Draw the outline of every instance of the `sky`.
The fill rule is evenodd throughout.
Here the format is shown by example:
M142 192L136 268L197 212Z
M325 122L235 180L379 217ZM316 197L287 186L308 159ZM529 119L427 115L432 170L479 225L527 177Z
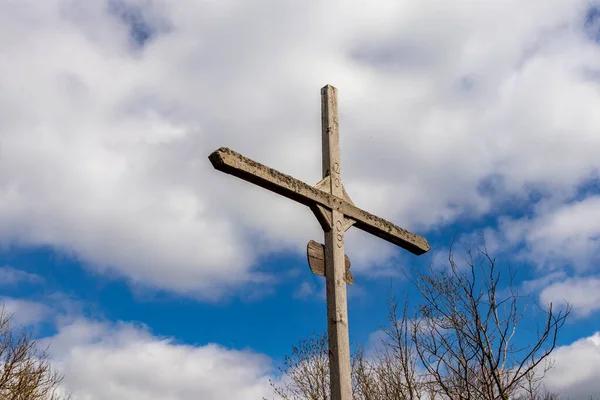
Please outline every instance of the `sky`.
M453 239L459 253L484 241L503 267L516 267L518 288L540 303L569 301L574 309L559 339L547 386L573 399L597 394L600 375L600 89L600 2L591 0L454 0L297 1L259 0L0 0L0 298L17 323L31 328L42 342L51 344L53 364L65 373L64 387L83 400L158 399L255 399L271 395L269 379L278 379L277 367L296 341L326 329L324 279L310 273L305 253L308 240L322 241L322 229L308 208L213 169L206 157L222 145L313 185L321 179L320 88L328 84L338 87L343 184L356 205L427 238L433 249L418 257L353 228L347 232L346 245L356 283L348 288L351 343L366 344L386 318L385 302L392 291L401 296L411 290L403 272L443 264Z

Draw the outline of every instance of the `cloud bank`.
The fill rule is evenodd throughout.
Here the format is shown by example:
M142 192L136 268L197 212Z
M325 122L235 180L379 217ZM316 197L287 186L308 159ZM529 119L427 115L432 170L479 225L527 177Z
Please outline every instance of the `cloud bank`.
M205 157L222 145L304 180L316 183L320 177L319 88L328 83L339 87L344 184L356 204L422 234L455 221L502 213L499 203L528 201L533 194L565 204L583 187L598 178L597 150L600 146L600 122L598 20L588 0L498 1L493 3L463 0L450 3L430 1L327 2L307 1L298 4L264 0L250 4L240 1L88 0L2 2L0 6L0 87L0 243L4 246L47 246L65 252L94 269L112 271L134 282L210 300L233 293L238 287L267 279L255 268L258 258L279 251L301 251L309 239L320 238L319 227L308 209L214 171ZM552 246L579 266L581 251L589 253L598 240L594 225L568 225L569 213L558 206L525 237L535 247ZM358 271L393 254L390 246L350 234L348 251ZM572 208L573 218L598 212L597 200L585 198Z
M167 399L171 400L202 399L210 400L226 399L255 400L271 394L268 378L271 367L268 357L248 351L240 351L227 349L215 344L196 346L178 344L169 339L152 336L146 328L128 323L102 323L80 319L62 327L57 335L50 339L56 366L65 373L64 389L81 400L92 400Z

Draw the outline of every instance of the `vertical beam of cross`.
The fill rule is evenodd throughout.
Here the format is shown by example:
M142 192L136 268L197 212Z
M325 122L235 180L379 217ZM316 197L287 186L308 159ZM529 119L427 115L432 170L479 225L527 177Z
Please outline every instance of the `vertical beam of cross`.
M351 225L401 247L419 256L430 250L430 246L425 238L407 231L392 223L356 207L344 190L341 179L337 90L329 84L321 89L322 125L322 153L323 179L314 187L285 174L261 164L227 148L221 148L210 154L209 159L215 169L237 177L279 194L311 208L324 230L325 242L324 247L313 241L308 244L307 253L311 270L320 275L325 269L326 285L330 372L331 400L352 400L352 394L346 289L346 281L353 282L352 275L347 273L344 251L344 233Z
M341 204L336 204L331 211L331 229L324 231L325 245L325 262L327 309L329 352L331 396L331 400L352 400L352 394L347 304L345 273L344 232L345 220L344 214L340 210ZM341 175L337 91L334 87L327 85L321 89L322 125L322 160L323 178L329 177L330 193L337 198L344 198L341 180Z

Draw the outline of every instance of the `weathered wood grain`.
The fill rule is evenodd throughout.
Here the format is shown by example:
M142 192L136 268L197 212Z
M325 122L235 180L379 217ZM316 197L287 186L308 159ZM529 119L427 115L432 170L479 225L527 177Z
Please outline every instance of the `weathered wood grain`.
M344 227L344 215L335 205L331 210L331 229L324 232L325 246L325 265L329 354L331 400L352 400L352 390L349 342L349 328L347 306L347 290L345 278ZM329 85L321 89L322 121L322 164L323 178L328 180L328 195L346 204L342 187L337 96L337 90Z
M210 161L215 169L235 176L310 207L323 228L325 245L310 240L307 246L307 254L309 265L313 273L326 276L327 314L331 400L352 400L346 284L352 284L354 279L350 271L350 261L344 252L344 232L353 225L360 229L399 246L419 256L431 249L425 238L405 230L392 223L367 212L355 206L346 192L342 183L341 170L337 92L334 87L327 85L321 89L322 141L322 165L323 179L313 187L297 179L261 164L227 148L220 148L209 156Z
M305 205L309 207L318 204L332 210L336 210L355 221L355 227L401 247L416 255L420 255L430 250L430 246L425 238L405 230L394 224L359 208L338 197L320 190L297 179L248 158L228 148L221 148L210 154L209 159L214 168L222 172L235 176Z
M307 257L309 265L311 272L317 275L321 276L325 276L325 246L315 241L311 240L307 245ZM352 285L354 281L354 277L350 270L351 263L349 257L345 254L345 266L346 270L345 275L345 279L346 283Z

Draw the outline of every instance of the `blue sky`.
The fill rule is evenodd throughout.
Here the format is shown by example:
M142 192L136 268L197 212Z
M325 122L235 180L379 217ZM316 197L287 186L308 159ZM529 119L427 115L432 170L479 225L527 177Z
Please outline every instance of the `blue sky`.
M64 385L82 399L254 399L269 394L268 378L277 378L274 369L295 342L325 328L324 279L310 274L304 252L308 240L323 241L319 225L307 208L213 169L206 156L222 145L309 183L320 180L320 87L330 83L339 89L343 183L358 206L428 238L433 250L418 258L353 228L346 241L356 283L348 289L351 342L366 344L384 320L391 282L397 296L415 297L401 272L443 265L451 240L456 239L458 253L485 241L504 269L508 263L518 270L518 286L539 302L570 300L574 312L560 338L550 387L572 397L594 393L600 373L600 246L600 177L599 2L585 0L412 2L408 1L340 2L221 1L99 0L0 1L0 289L0 296L19 322L32 327L40 339L52 343L53 363L67 375Z

